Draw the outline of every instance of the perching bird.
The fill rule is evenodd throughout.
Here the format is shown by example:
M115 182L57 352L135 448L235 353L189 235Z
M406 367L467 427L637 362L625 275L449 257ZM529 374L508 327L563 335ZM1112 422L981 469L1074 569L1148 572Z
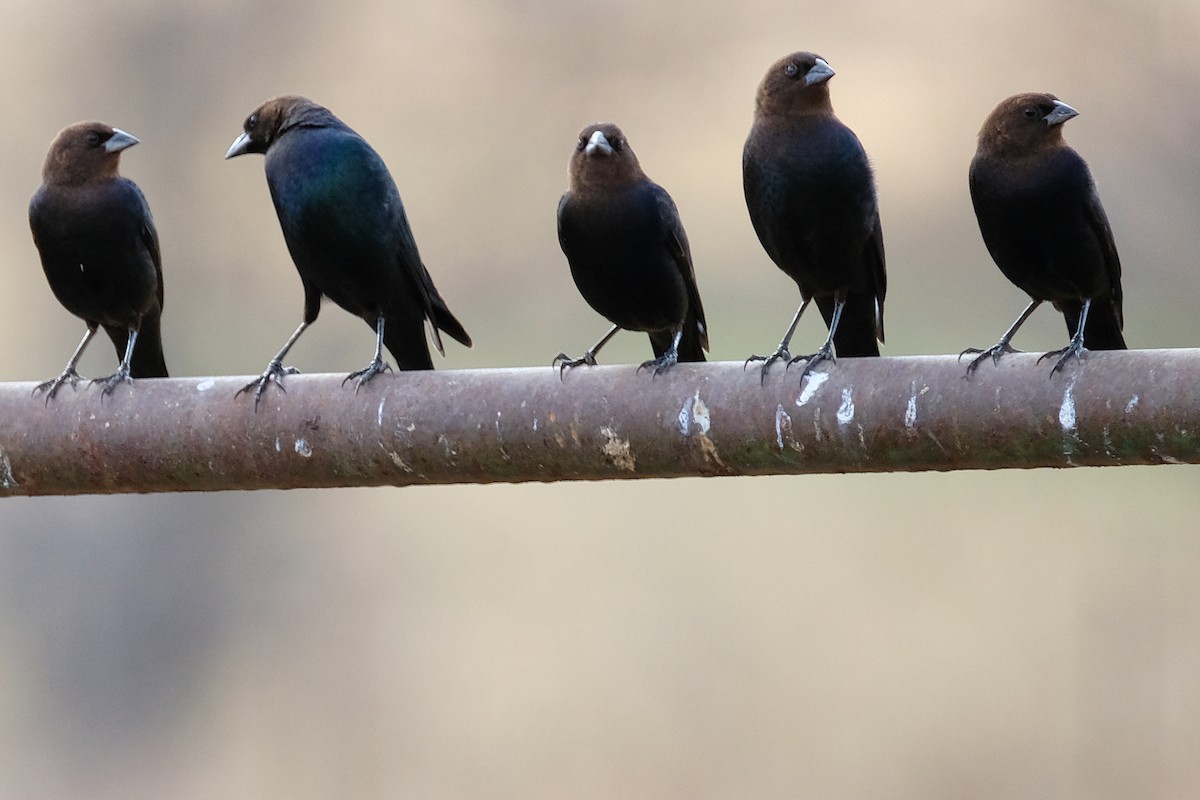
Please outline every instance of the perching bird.
M397 189L382 159L370 145L326 108L300 96L278 96L267 101L245 119L244 130L228 150L226 159L248 153L264 153L266 179L288 249L301 277L305 296L302 322L260 376L238 393L254 390L255 408L271 381L283 388L282 376L299 371L283 365L283 359L304 330L317 319L323 295L375 328L377 341L373 359L365 368L346 376L359 387L391 367L382 357L385 344L401 370L433 369L424 331L428 319L435 347L444 355L439 329L469 348L471 339L438 292L421 259Z
M102 326L116 348L120 364L115 374L92 382L103 384L102 396L111 394L118 384L137 378L167 377L160 327L164 295L159 242L149 207L138 185L118 174L120 152L140 141L134 136L99 122L84 122L63 129L52 142L43 169L43 181L28 205L31 229L48 282L56 298L68 311L84 320L88 330L60 375L35 387L34 392L47 391L47 404L65 383L74 387L81 378L75 368L98 327Z
M751 356L746 362L764 360L760 375L763 379L775 360L807 361L802 377L822 361L837 356L879 356L878 343L884 341L883 313L886 288L884 248L873 175L865 151L854 133L834 116L827 81L836 73L821 56L799 51L774 63L758 88L754 121L743 151L743 174L745 197L752 224L764 249L777 266L797 283L803 301L777 349L769 356ZM792 357L788 348L802 313L814 298L830 332L822 348L812 355Z
M1064 142L1061 125L1079 112L1052 95L1031 93L1013 96L1000 103L987 118L979 134L978 148L969 170L970 191L979 226L988 251L1005 276L1032 299L1030 303L997 344L986 350L970 348L962 353L979 353L967 368L968 376L989 356L996 363L1004 353L1017 352L1008 344L1017 330L1042 302L1049 301L1063 313L1071 340L1069 346L1041 357L1060 356L1051 371L1052 376L1073 356L1082 357L1087 349L1124 349L1120 262L1109 223L1085 161Z
M611 329L578 359L559 352L553 362L560 365L560 376L567 367L596 364L595 355L619 329L647 332L656 358L640 365L658 375L679 361L702 362L708 345L707 329L687 237L670 194L646 176L621 130L614 124L593 124L582 130L569 166L569 189L560 200L557 213L559 241L578 289L590 306L614 324Z

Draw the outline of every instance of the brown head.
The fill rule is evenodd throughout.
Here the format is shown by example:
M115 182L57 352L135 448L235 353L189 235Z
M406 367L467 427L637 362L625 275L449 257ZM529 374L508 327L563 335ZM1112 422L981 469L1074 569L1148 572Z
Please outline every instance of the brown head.
M225 159L248 153L264 154L281 133L293 126L309 119L328 119L334 116L325 108L304 97L295 95L281 95L268 100L252 112L245 120L242 133L233 143L226 154Z
M577 144L569 165L570 185L572 192L584 188L626 184L646 179L635 155L620 128L612 123L596 123L586 127L580 132Z
M72 125L62 130L52 142L43 167L43 180L45 184L74 185L118 177L120 151L140 142L137 138L125 132L100 122L84 122Z
M1075 109L1048 93L1026 93L1010 97L1000 103L988 116L979 133L978 152L992 156L1023 157L1034 155L1063 145L1062 123L1078 115Z
M828 81L835 73L828 63L818 55L807 52L796 52L780 59L770 68L759 86L756 99L756 114L772 116L799 116L817 113L832 113Z

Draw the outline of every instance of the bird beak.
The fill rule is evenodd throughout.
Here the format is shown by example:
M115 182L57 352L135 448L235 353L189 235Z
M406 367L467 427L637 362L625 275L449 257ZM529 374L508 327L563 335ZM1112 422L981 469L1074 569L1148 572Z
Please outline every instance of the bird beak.
M1078 115L1078 111L1065 103L1056 100L1054 109L1043 119L1048 126L1053 126L1064 122Z
M591 136L585 148L585 153L590 156L599 151L601 155L607 156L613 154L613 149L604 135L600 130L596 130Z
M116 153L139 143L139 139L132 135L119 129L114 128L112 136L105 142L104 147L105 151L111 153Z
M225 155L225 159L229 159L247 153L251 145L251 140L248 133L244 132L236 138Z
M825 82L836 74L832 67L823 59L818 57L814 66L806 73L804 81L806 86L811 86L816 84Z

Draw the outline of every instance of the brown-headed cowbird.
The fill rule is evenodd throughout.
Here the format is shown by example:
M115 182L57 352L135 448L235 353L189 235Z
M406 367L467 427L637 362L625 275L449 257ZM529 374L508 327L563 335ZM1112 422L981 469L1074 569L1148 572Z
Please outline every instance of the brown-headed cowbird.
M65 383L74 387L81 378L76 371L79 358L101 325L115 346L121 364L113 375L92 382L103 384L102 396L110 394L118 384L137 378L167 377L161 339L160 323L164 296L159 242L149 207L138 185L118 174L120 152L140 141L136 137L97 121L71 125L59 133L51 145L43 169L43 181L28 205L30 225L46 277L55 296L68 311L84 320L88 330L59 377L36 386L34 392L47 391L47 403Z
M1068 346L1041 357L1059 357L1051 371L1052 376L1073 356L1083 356L1087 349L1125 349L1120 262L1110 226L1086 163L1063 139L1062 124L1079 113L1049 93L1026 93L1005 99L988 116L979 134L977 151L970 166L969 185L975 212L986 247L1005 277L1031 297L1031 302L996 344L986 350L970 348L962 352L980 354L968 364L968 376L989 356L996 363L1004 353L1015 352L1009 342L1021 325L1042 302L1049 301L1063 313L1071 340Z
M764 249L777 266L797 283L803 301L777 349L769 356L751 356L746 362L762 360L761 379L775 360L807 361L802 377L821 361L837 356L879 356L878 343L884 340L883 313L886 285L884 249L873 174L864 150L855 134L837 119L831 105L828 80L836 73L821 56L799 51L776 61L758 88L754 121L743 151L744 192L752 224ZM814 298L829 330L829 337L815 354L792 358L788 347L803 311Z
M265 102L245 119L244 130L228 150L226 159L248 153L264 153L266 179L288 249L301 277L305 295L303 321L259 377L238 393L254 390L256 407L270 382L283 387L281 376L298 372L294 367L283 367L283 359L304 330L317 319L323 295L364 321L376 331L377 340L373 360L363 369L346 376L359 387L390 367L382 356L385 344L402 370L433 369L423 327L428 319L435 347L444 355L439 329L469 348L471 339L438 292L421 259L395 183L377 151L326 108L300 96L279 96Z
M679 361L703 362L708 343L707 330L688 241L677 210L669 194L646 176L620 128L612 124L593 124L583 129L569 164L569 190L562 196L557 211L559 241L579 291L591 307L614 324L612 328L580 358L573 359L561 352L554 360L561 370L583 364L595 365L595 355L619 329L647 332L656 358L639 365L659 375Z

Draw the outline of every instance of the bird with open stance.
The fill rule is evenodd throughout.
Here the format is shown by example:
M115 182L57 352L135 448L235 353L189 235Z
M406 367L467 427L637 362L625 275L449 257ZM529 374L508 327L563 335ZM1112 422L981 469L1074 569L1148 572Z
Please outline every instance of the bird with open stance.
M133 135L100 122L83 122L66 127L53 140L43 166L42 183L29 202L29 224L48 283L59 302L88 326L84 336L59 377L36 385L34 393L45 391L47 404L65 384L75 388L80 379L76 365L100 326L115 345L120 364L113 375L92 381L102 385L101 397L111 394L118 385L136 379L168 376L161 342L161 315L164 297L162 267L158 237L147 201L137 184L119 175L120 153L139 142Z
M743 149L743 187L750 219L762 246L776 266L796 282L802 301L777 349L767 356L753 355L745 362L762 361L760 381L775 360L806 361L801 380L820 362L838 357L879 356L878 343L884 341L883 315L886 285L884 246L873 171L858 137L833 114L828 81L836 74L826 59L810 52L796 52L780 59L771 66L758 88L753 124ZM814 299L830 333L820 350L793 358L788 348L804 310Z
M302 322L259 377L238 392L254 392L255 409L271 382L283 389L283 376L299 372L282 361L304 330L316 320L324 296L363 320L377 332L374 356L366 368L350 373L343 382L355 381L356 391L377 375L391 369L381 353L385 344L401 370L433 369L424 329L427 320L435 348L444 355L440 330L469 348L471 339L438 292L420 255L395 183L381 157L363 138L324 107L304 97L284 95L266 101L246 118L242 131L226 153L226 159L249 153L265 154L266 179L288 249L305 290Z
M1120 261L1109 224L1087 164L1063 139L1062 124L1078 115L1076 110L1049 93L1024 93L1007 98L992 111L983 124L969 174L970 192L979 227L988 251L1003 274L1032 300L996 344L985 350L969 348L960 355L978 354L967 367L968 377L988 357L996 364L1003 354L1017 352L1009 343L1019 328L1041 303L1048 301L1063 314L1071 341L1065 348L1047 353L1038 360L1057 357L1051 377L1072 357L1084 358L1088 349L1103 350L1125 349Z
M646 176L620 127L609 123L597 123L582 129L569 165L569 187L557 206L558 237L576 286L588 304L613 324L606 334L578 359L561 352L553 359L562 376L566 368L596 364L596 354L620 329L647 332L655 358L638 366L658 376L678 362L703 362L708 345L708 333L688 240L675 205L667 191Z

